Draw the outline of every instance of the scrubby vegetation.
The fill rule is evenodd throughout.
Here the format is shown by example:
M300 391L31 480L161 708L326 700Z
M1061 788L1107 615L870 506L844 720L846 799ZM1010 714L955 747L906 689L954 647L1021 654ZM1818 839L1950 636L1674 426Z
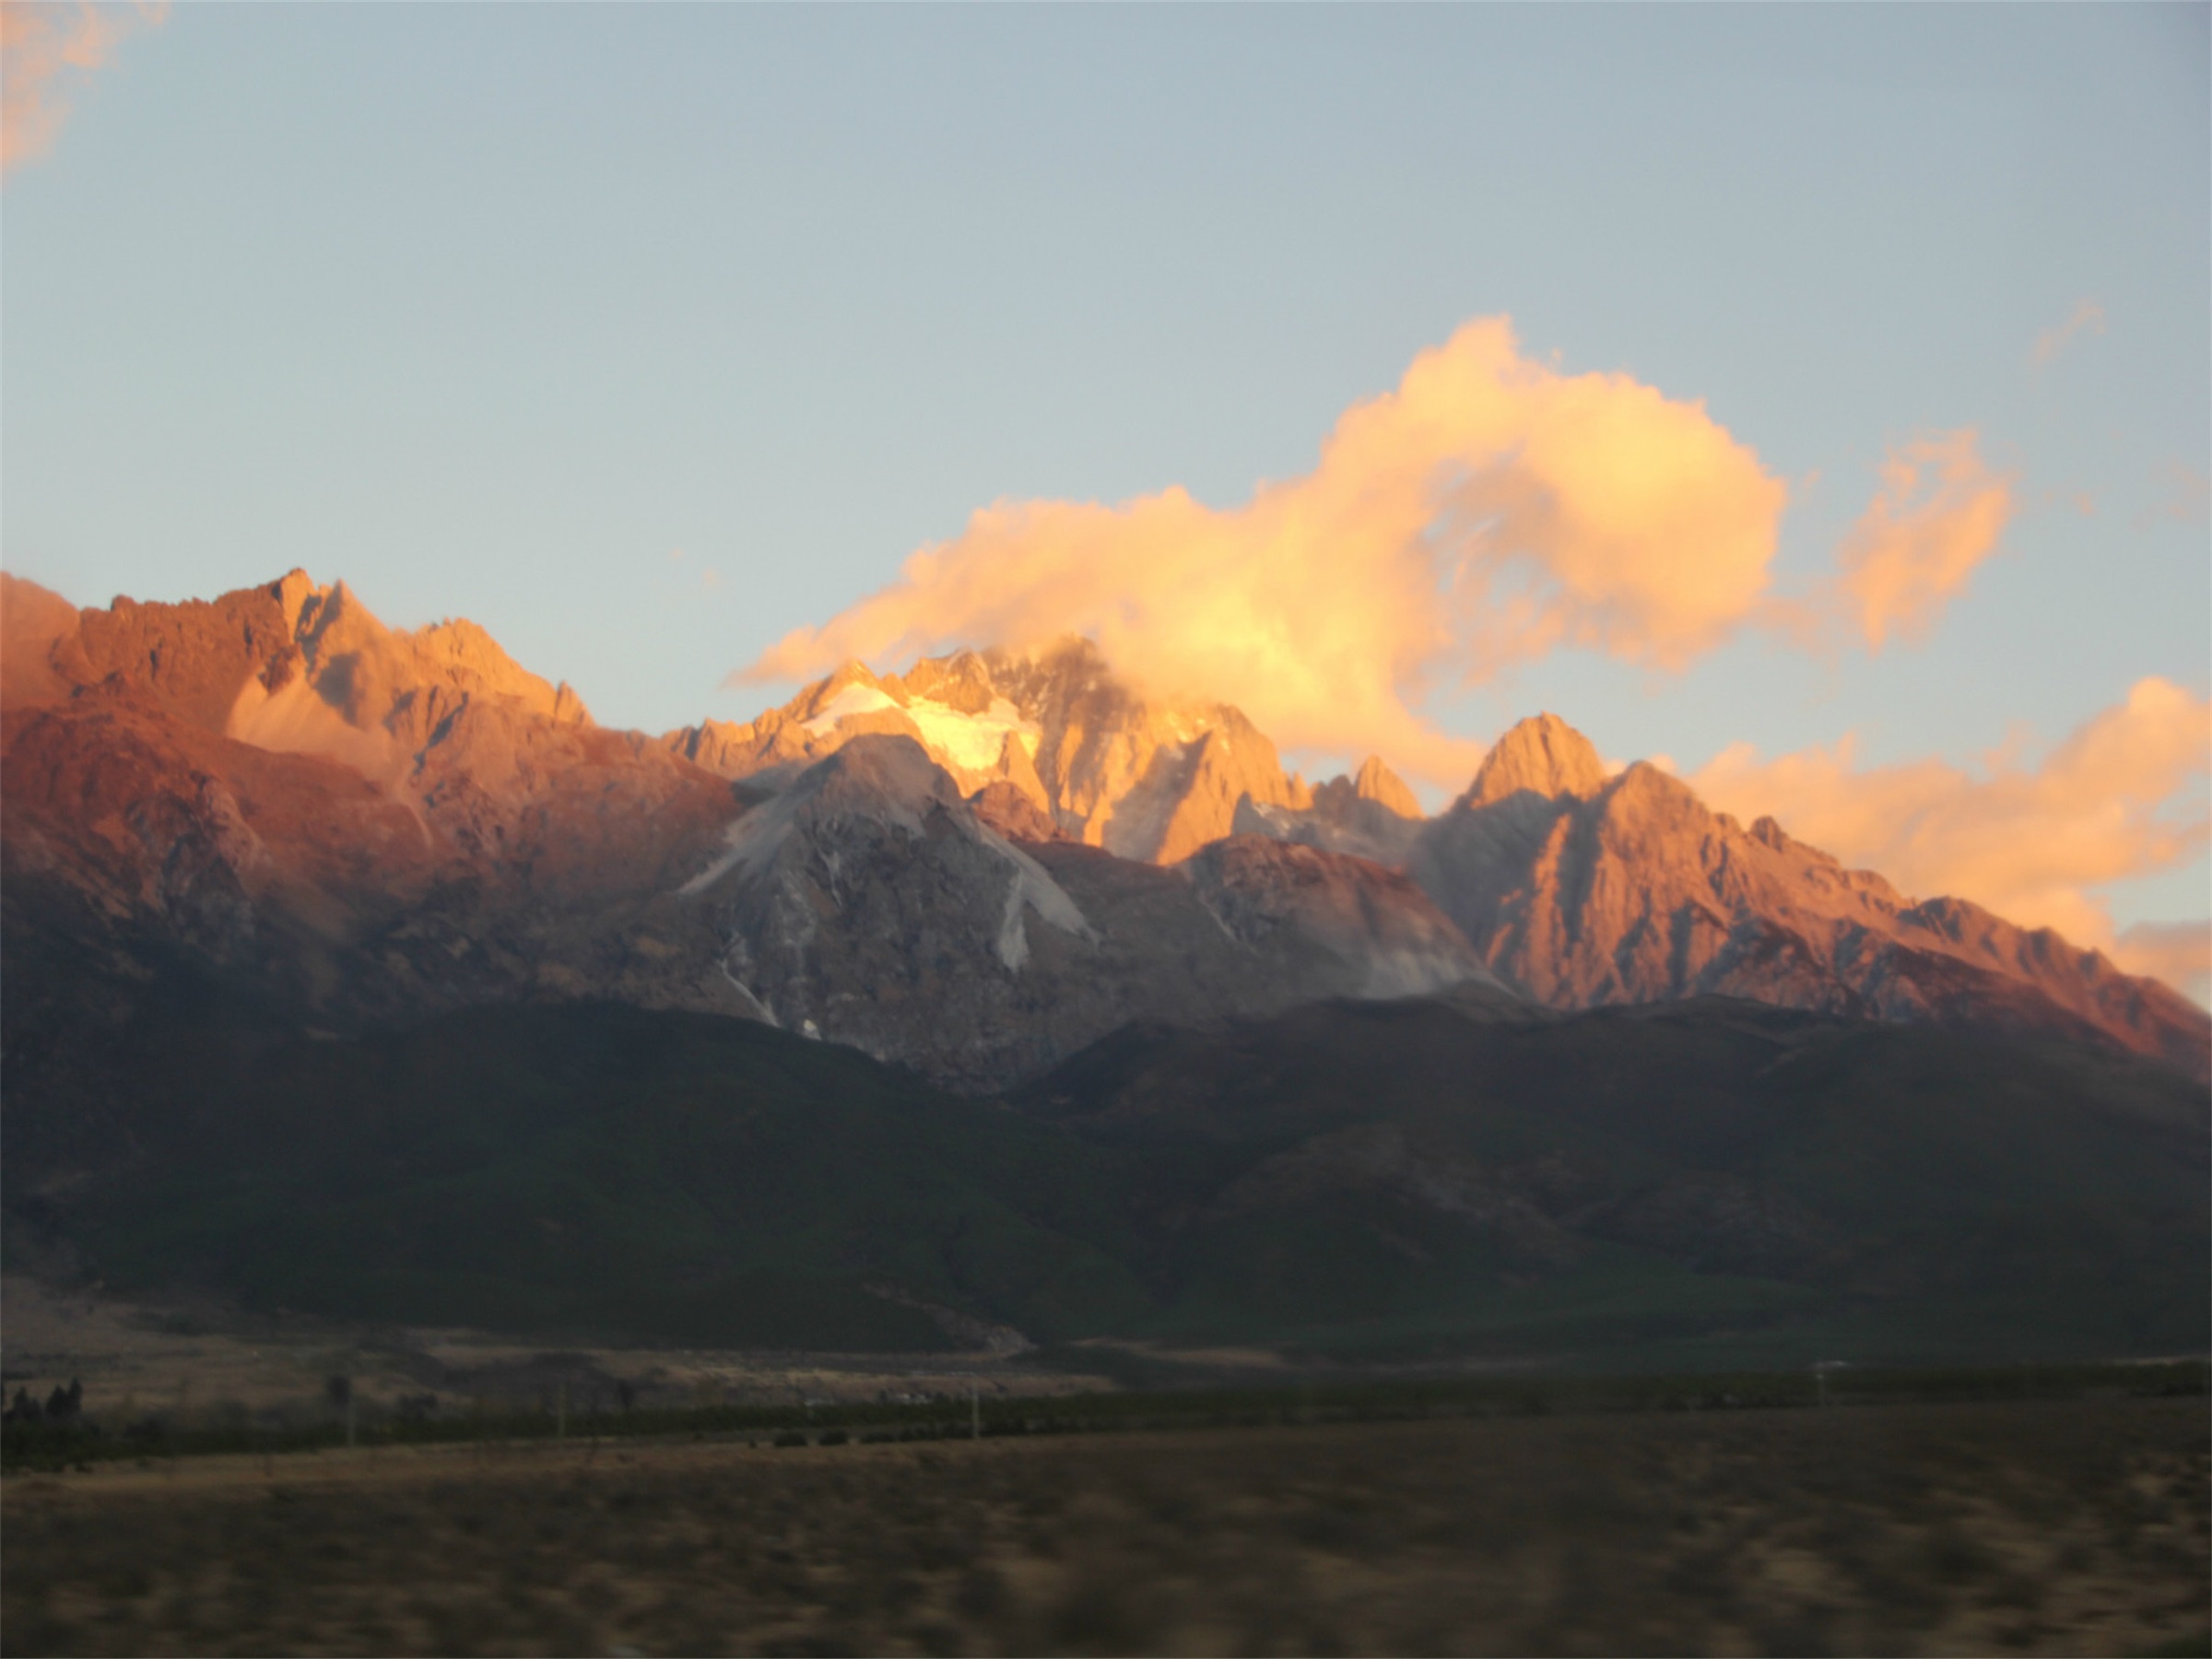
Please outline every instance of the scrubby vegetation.
M9 1653L2084 1653L2198 1652L2212 1618L2204 1402L2104 1398L1863 1405L1826 1410L1574 1413L911 1444L549 1443L243 1459L8 1481L0 1636Z
M247 1454L265 1456L347 1447L482 1446L559 1441L739 1439L782 1446L906 1442L1022 1436L1592 1414L1773 1411L1924 1402L1994 1403L2204 1397L2212 1382L2212 1365L2199 1359L2149 1363L2050 1364L2015 1367L1629 1375L1317 1379L1251 1387L1152 1389L1030 1396L978 1393L929 1399L632 1407L456 1398L441 1406L435 1395L359 1403L332 1387L333 1409L312 1421L287 1416L257 1421L243 1410L215 1409L195 1418L151 1414L119 1422L98 1414L14 1418L0 1425L0 1468L57 1471L111 1462Z

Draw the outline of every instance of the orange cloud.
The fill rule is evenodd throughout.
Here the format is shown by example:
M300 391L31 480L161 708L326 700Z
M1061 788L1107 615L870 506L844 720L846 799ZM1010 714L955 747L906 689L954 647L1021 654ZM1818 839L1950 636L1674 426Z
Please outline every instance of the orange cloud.
M2103 308L2094 299L2083 298L2062 324L2039 334L2033 350L2033 360L2038 367L2046 366L2063 353L2077 335L2084 332L2100 335L2105 331L2106 317Z
M36 0L9 0L0 6L0 172L9 172L49 151L68 112L71 86L106 63L118 42L138 26L159 24L167 13L166 2L128 6L39 4Z
M2202 1004L2212 1005L2212 921L2178 923L2138 923L2121 933L2111 954L2127 971L2159 978Z
M2151 972L2191 991L2186 929L2156 927L2116 934L2100 886L2180 866L2202 853L2212 836L2201 788L2212 752L2212 703L2163 678L2136 682L2125 700L2087 721L2035 767L1998 751L1980 774L1935 759L1865 770L1855 765L1853 739L1763 761L1749 745L1732 746L1688 780L1711 804L1747 818L1771 813L1794 834L1853 865L1877 869L1910 894L1965 897L2023 925L2050 925L2078 944L2103 948L2130 971Z
M1483 747L1437 732L1418 707L1439 675L1465 682L1567 645L1666 669L1686 664L1758 612L1788 489L1697 403L1677 402L1623 374L1568 374L1522 355L1507 318L1476 320L1414 360L1396 390L1353 407L1338 420L1312 472L1260 487L1246 504L1217 511L1174 488L1117 507L1060 501L1003 502L975 513L959 537L912 554L897 582L818 628L798 629L732 677L734 684L809 677L854 656L880 664L958 644L1032 646L1072 632L1092 638L1119 670L1164 696L1230 697L1286 747L1346 754L1381 749L1407 770L1439 782L1463 782Z
M1976 432L1970 429L1915 440L1888 455L1877 493L1838 550L1841 570L1829 601L1858 628L1871 651L1878 652L1893 633L1913 640L1923 636L1947 604L1965 588L1974 569L1997 549L1999 538L2015 508L2012 477L1992 472L1978 453Z

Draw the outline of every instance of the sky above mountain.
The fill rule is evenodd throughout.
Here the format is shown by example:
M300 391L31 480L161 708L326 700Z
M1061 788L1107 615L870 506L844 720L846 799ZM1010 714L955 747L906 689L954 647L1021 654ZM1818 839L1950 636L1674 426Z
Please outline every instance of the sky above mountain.
M2204 950L2212 381L2212 11L2204 6L1749 8L43 7L9 4L0 258L0 560L79 602L204 595L305 566L403 626L464 614L615 724L746 717L848 653L892 669L923 651L1085 631L1145 680L1234 700L1312 773L1380 751L1434 802L1464 783L1488 740L1523 712L1557 710L1618 759L1661 755L1729 810L1760 812L1916 891L1956 890L2185 980Z

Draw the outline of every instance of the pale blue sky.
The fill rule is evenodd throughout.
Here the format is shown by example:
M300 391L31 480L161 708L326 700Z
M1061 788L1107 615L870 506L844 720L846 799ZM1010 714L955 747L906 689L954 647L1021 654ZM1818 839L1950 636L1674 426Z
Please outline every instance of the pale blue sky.
M51 153L10 173L0 199L0 559L78 602L205 595L304 565L399 624L470 615L534 670L572 682L602 721L661 729L781 699L717 683L793 626L826 619L996 498L1122 499L1175 483L1220 506L1310 465L1333 419L1471 316L1510 313L1528 352L1695 398L1794 488L1778 570L1809 577L1866 503L1887 444L1966 425L2019 481L2025 511L1925 644L1818 661L1750 636L1668 677L1564 653L1433 711L1477 737L1537 707L1556 708L1618 758L1663 751L1690 768L1737 739L1773 754L1856 733L1865 759L1974 758L2025 724L2049 743L2156 673L2203 695L2212 678L2212 574L2203 508L2175 514L2175 478L2212 471L2212 184L2207 6L776 8L702 6L180 6L83 83ZM2120 922L2204 913L2204 860L2110 891ZM2088 299L2107 321L2040 369L2033 346Z

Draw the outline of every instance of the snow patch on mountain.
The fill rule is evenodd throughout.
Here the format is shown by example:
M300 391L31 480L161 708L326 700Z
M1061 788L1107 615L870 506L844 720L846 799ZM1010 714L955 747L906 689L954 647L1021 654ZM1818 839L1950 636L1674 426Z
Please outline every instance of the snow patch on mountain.
M977 825L980 839L1012 863L1016 868L997 943L998 956L1008 969L1018 971L1028 959L1030 947L1022 920L1023 906L1035 911L1041 920L1062 932L1094 943L1098 935L1074 900L1034 859L984 826Z
M813 736L823 736L834 730L842 720L900 706L896 700L873 685L856 681L841 688L814 717L802 723L801 729Z
M988 772L997 766L1009 735L1034 759L1041 733L1035 724L1027 721L1010 700L998 696L980 713L969 713L927 698L913 698L904 711L921 732L924 744L939 760L958 771Z
M724 832L724 852L707 867L677 888L680 897L697 897L742 865L749 876L767 866L788 836L806 803L792 791L786 791L733 820Z

